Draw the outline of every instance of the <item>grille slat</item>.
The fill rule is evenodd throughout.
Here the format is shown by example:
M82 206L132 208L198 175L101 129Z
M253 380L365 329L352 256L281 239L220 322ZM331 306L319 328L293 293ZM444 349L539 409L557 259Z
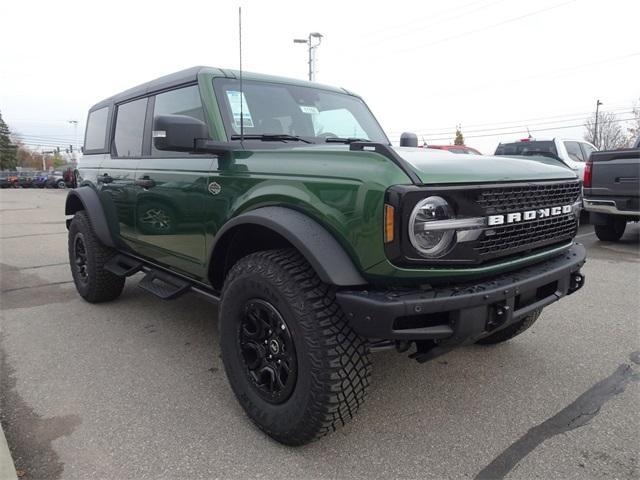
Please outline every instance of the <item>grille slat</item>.
M493 255L497 253L504 255L525 249L535 248L546 244L559 242L570 239L575 235L577 228L577 222L573 213L560 217L554 217L500 227L484 231L474 248L479 256Z
M488 214L500 214L553 206L573 204L578 198L581 192L581 186L579 182L564 182L544 185L527 185L483 190L478 196L477 203Z
M578 222L573 214L563 215L497 226L486 229L474 243L473 248L479 258L485 261L492 258L503 257L523 251L568 241L577 233ZM581 192L581 184L577 181L490 188L479 192L476 202L484 210L487 215L504 214L557 206L572 205L579 199Z

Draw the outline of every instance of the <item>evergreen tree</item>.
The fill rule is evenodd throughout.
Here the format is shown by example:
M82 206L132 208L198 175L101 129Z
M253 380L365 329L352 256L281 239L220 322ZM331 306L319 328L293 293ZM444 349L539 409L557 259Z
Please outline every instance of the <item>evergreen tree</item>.
M0 112L0 170L13 170L16 168L18 160L17 155L17 146L11 142L9 128L3 120Z
M459 125L456 130L455 138L454 141L454 145L464 145L464 139L463 135L461 131L461 127Z

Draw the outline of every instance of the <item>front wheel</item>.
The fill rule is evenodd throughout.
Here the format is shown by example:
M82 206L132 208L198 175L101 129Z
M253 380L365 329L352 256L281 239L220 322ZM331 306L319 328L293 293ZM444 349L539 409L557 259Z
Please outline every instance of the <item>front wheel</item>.
M284 249L258 252L243 258L234 265L225 281L219 315L222 357L228 379L238 400L252 421L275 440L288 445L301 445L317 439L335 430L352 418L363 402L369 382L370 366L368 343L351 329L335 299L334 288L321 282L307 261L296 250Z
M624 218L615 216L608 216L606 224L595 225L594 227L596 235L600 241L618 241L623 235L626 228L626 221Z

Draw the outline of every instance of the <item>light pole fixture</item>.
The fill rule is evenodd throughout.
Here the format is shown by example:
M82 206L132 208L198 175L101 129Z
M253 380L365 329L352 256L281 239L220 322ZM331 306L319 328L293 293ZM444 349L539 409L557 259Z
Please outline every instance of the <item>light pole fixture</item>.
M67 123L74 125L74 146L75 152L74 150L73 157L75 161L77 158L78 152L77 154L78 146L78 132L77 134L78 126L78 121L76 120L68 120Z
M309 34L308 39L294 39L293 42L300 44L307 44L308 48L308 77L309 81L315 81L315 51L320 44L323 37L323 35L317 32L313 32ZM314 41L315 38L318 41Z

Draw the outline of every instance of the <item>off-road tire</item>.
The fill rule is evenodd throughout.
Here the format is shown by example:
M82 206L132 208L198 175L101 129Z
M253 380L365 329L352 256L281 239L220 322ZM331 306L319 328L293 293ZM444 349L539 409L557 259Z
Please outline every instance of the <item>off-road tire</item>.
M615 216L607 216L607 224L596 225L594 226L596 235L600 241L610 241L614 242L620 240L624 233L626 228L626 220L623 218Z
M478 340L476 343L483 345L491 345L501 343L509 340L521 334L532 326L540 316L542 309L538 309L521 320L493 334Z
M93 231L88 215L83 211L79 211L74 216L69 228L68 243L69 258L73 279L78 292L85 300L91 303L99 303L113 300L120 296L125 284L125 278L117 276L104 269L105 264L115 255L116 251L102 244ZM84 282L76 266L76 238L79 234L82 238L86 252L87 278Z
M257 252L242 258L231 269L224 283L219 318L219 328L222 357L228 379L237 398L251 420L269 436L286 445L297 446L313 441L335 430L349 421L363 403L369 383L371 367L368 342L357 335L349 326L341 309L335 300L335 288L323 283L303 257L295 249L283 249ZM240 351L239 328L245 304L255 297L268 302L275 307L289 327L295 347L297 362L297 374L295 386L289 397L282 403L274 404L267 401L258 394L252 384Z

